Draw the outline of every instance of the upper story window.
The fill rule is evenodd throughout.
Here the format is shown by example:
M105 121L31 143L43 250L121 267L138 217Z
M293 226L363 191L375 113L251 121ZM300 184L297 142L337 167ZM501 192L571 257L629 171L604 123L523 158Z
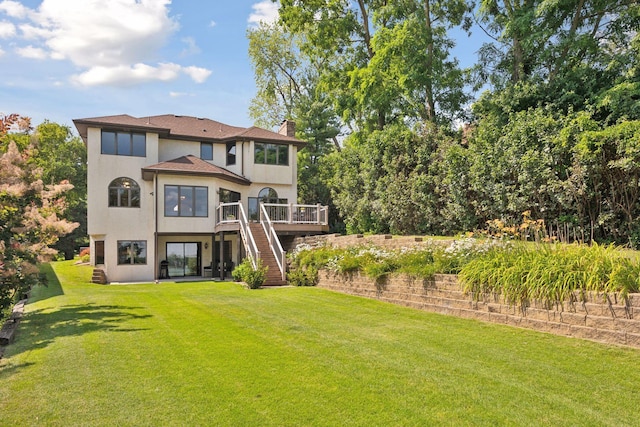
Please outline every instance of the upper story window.
M289 147L288 145L275 144L255 143L254 156L254 162L257 164L282 165L289 165L288 159Z
M235 165L236 163L236 142L234 141L235 142L230 142L226 144L226 154L227 152L226 161L226 165Z
M165 185L165 216L172 217L208 217L208 187Z
M109 184L108 193L108 207L131 207L140 208L140 188L137 182L132 179L123 177L114 180Z
M200 148L200 158L203 160L213 160L213 144L211 143L201 143Z
M123 132L107 131L103 130L101 134L101 153L114 155L129 156L146 157L146 134L142 133Z

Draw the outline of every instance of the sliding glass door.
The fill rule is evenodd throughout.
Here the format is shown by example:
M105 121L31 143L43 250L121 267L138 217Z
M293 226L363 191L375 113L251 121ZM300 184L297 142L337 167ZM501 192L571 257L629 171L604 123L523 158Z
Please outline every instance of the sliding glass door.
M168 267L168 272L170 277L200 276L201 257L200 256L200 243L167 243L166 246L167 260L169 264Z

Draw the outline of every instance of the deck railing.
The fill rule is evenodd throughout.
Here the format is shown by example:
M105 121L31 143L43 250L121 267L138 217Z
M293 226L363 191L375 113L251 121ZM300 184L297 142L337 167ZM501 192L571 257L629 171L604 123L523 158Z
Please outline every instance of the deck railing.
M293 204L278 204L264 203L262 205L273 223L300 224L328 225L328 207L319 204L315 205Z
M328 225L328 207L320 205L288 204L283 204L261 203L260 214L261 216L263 207L271 222L275 224L285 224ZM218 206L216 216L216 224L225 224L236 223L240 221L240 210L244 211L240 202L233 203L223 203Z
M289 224L320 225L324 226L328 225L328 207L320 205L284 204L261 203L259 215L261 224L265 232L271 249L275 257L282 275L283 280L286 280L286 253L283 249L276 232L273 224ZM229 224L239 224L244 245L255 269L260 255L250 229L246 214L241 203L223 203L218 206L216 214L216 225Z
M264 204L260 204L260 222L265 232L271 250L274 255L276 262L281 273L282 280L286 280L286 253L283 249L266 208Z
M237 223L240 219L240 210L244 210L240 203L223 203L218 206L217 210L216 221L217 224L226 223Z
M260 252L257 247L255 240L252 233L242 204L238 203L223 203L218 206L217 213L217 224L230 223L237 223L240 227L240 234L245 248L254 268L257 268L257 262L260 257Z

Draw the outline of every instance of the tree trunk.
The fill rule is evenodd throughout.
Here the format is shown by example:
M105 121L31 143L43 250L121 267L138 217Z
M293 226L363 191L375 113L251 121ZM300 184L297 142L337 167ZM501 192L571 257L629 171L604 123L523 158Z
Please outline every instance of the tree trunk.
M426 100L425 106L426 108L426 119L431 122L435 122L435 104L433 90L433 82L432 78L433 70L433 58L434 52L433 35L433 31L430 13L430 0L425 0L425 30L428 38L427 49L427 58L425 66L427 75L428 76L425 90Z

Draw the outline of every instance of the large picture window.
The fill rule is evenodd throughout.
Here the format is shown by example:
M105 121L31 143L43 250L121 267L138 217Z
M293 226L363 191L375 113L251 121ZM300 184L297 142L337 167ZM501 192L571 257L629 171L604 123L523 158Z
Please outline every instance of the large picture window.
M114 180L110 183L108 191L108 207L131 207L140 208L140 188L136 181L126 177L122 177Z
M141 133L106 131L102 131L101 138L101 153L114 155L129 156L146 157L146 134Z
M147 264L147 241L117 241L118 249L118 265L132 265Z
M288 165L289 145L273 144L255 143L254 152L254 162L257 164L282 165Z
M185 186L165 185L165 216L172 217L208 217L208 187Z

